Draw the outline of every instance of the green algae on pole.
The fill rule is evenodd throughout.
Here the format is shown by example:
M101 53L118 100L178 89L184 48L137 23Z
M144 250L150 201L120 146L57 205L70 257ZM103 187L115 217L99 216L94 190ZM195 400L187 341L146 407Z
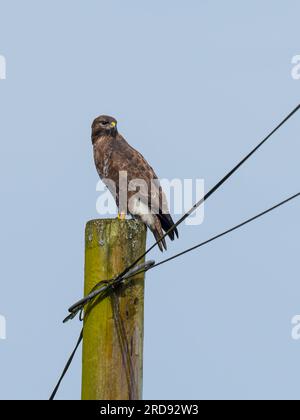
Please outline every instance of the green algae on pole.
M106 298L93 305L92 309L87 312L84 322L83 349L82 400L137 400L142 398L143 349L144 323L144 273L139 273L130 280L126 285L122 285ZM135 220L101 219L88 222L86 227L85 242L85 278L84 295L86 296L100 280L111 279L121 272L145 251L146 243L146 228L144 224Z

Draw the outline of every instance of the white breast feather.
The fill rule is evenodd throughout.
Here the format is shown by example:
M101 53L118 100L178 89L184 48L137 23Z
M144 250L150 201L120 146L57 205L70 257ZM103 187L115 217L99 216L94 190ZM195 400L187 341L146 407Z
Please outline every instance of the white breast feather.
M151 214L151 211L148 206L141 201L136 197L132 197L130 201L130 213L135 216L139 216L144 223L148 226L150 227L154 227L154 223L155 223L153 214Z

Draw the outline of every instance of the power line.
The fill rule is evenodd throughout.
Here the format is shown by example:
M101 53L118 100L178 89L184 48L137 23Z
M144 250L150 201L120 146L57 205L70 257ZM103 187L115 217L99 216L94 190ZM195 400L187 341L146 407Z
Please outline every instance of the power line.
M129 280L136 275L150 270L173 260L181 256L206 245L213 242L222 237L226 236L231 233L260 218L290 202L300 196L300 192L299 192L262 212L250 218L219 234L214 236L209 239L170 257L155 264L151 261L145 263L140 265L134 270L123 277L121 282L116 283L116 279L112 279L111 281L104 281L99 283L89 295L72 306L69 310L71 313L65 320L74 318L79 311L83 309L86 304L90 302L102 293L104 298L109 295L109 291L113 292L115 287ZM82 329L76 345L69 359L68 360L60 378L54 390L51 395L50 400L53 400L65 375L69 368L83 337L83 329ZM100 286L101 286L101 289L95 289Z
M78 348L82 340L83 336L83 327L82 329L75 347L68 360L64 368L60 378L51 395L49 399L50 400L54 400L54 399L62 381L68 370L72 362Z
M288 121L300 108L300 104L276 127L247 155L230 171L200 200L187 212L157 241L151 246L145 252L114 279L109 282L106 287L97 292L93 290L94 295L89 301L99 294L103 292L113 291L120 283L124 282L124 276L128 281L132 276L137 274L137 270L134 270L134 274L130 274L130 270L134 269L137 263L149 253L153 249L172 231L178 226L188 217L214 193L253 155L262 147L264 143ZM148 267L144 267L140 272L144 272L152 268L156 267L181 256L195 249L203 246L217 239L230 233L274 210L299 196L300 192L267 210L224 232L204 242L194 246L180 253L166 259L156 264L151 263ZM50 400L53 400L58 390L62 380L68 370L83 337L83 329L74 349L50 398ZM76 311L72 312L65 320L65 321L73 318L84 306L83 302L86 298L80 301L81 307L77 305Z
M136 265L143 258L153 249L173 230L178 226L185 220L216 191L239 169L242 165L264 145L291 117L300 109L300 104L295 108L263 139L250 153L249 153L235 166L207 193L199 201L194 204L192 208L188 211L168 230L165 233L162 237L151 246L140 256L114 279L114 284L117 285L118 283L123 281L125 275L129 273ZM74 316L74 306L79 305L83 302L81 300L74 305L70 309L71 314L64 320L66 321L73 318L77 312L76 312ZM175 259L175 256L170 258ZM84 298L84 300L88 298Z
M250 223L275 210L291 201L300 196L300 192L296 194L266 210L260 213L229 229L203 242L187 249L166 259L155 264L151 267L149 269L155 268L179 257L183 255L206 245L212 242L237 230Z
M103 280L95 286L94 286L92 291L86 296L74 304L69 308L70 315L64 319L64 323L74 318L79 311L90 301L97 296L102 292L103 292L107 289L107 285L112 281L110 280ZM128 271L128 273L121 278L124 280L130 278L134 276L139 272L144 272L146 271L155 264L155 261L151 260L140 264ZM97 288L101 285L101 289Z
M226 236L231 233L262 217L267 214L275 210L300 196L300 192L280 202L252 217L234 226L229 229L187 249L183 251L165 259L157 263L153 264L153 261L146 262L144 267L138 269L133 271L129 276L128 274L121 278L121 281L117 281L117 279L113 279L107 282L105 287L101 281L96 287L102 286L101 289L97 289L74 305L68 310L71 312L76 311L73 317L78 313L78 311L84 308L85 304L102 292L111 288L115 287L119 284L124 284L125 282L138 274L143 273L180 257L188 253L204 246L215 241L220 238Z
M188 217L201 205L215 192L239 169L242 165L264 145L289 119L300 109L300 104L283 119L281 123L276 126L264 139L231 170L213 187L211 189L204 197L194 204L192 208L181 217L163 236L151 246L139 257L121 273L119 275L116 280L116 282L119 280L142 259L153 249L172 231L177 227Z

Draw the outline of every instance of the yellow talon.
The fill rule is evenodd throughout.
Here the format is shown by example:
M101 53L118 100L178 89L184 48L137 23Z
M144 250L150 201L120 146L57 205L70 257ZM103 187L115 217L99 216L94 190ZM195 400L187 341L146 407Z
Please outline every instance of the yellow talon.
M117 216L119 220L125 220L126 218L126 214L124 213L118 213L118 216Z

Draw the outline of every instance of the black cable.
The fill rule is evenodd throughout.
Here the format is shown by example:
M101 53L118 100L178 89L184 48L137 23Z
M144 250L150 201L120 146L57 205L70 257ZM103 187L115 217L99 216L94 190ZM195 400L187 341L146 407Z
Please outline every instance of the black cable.
M72 362L78 348L83 338L83 328L82 328L77 342L75 347L65 366L57 384L54 389L49 399L50 400L54 400L56 394L64 377L66 374ZM97 297L96 303L98 303L100 299L105 299L108 295L109 291L115 289L111 286L107 286L107 288L101 291L103 292L102 296L97 295L95 298ZM90 304L93 302L89 300L85 315L86 316L91 308L94 306ZM80 311L79 318L81 322L85 319L82 316L83 307L76 312L76 313ZM74 316L69 319L73 319L76 314ZM107 281L104 282L108 283ZM66 321L65 319L64 322Z
M142 259L164 239L167 235L177 227L188 217L201 205L215 192L255 153L269 140L271 136L277 132L300 108L300 103L293 111L288 114L286 118L276 127L247 155L230 171L201 199L187 212L157 241L151 246L139 257L122 272L119 275L116 279L116 283L120 282L122 277L138 263Z
M300 103L296 108L285 117L280 124L275 127L252 151L248 154L230 171L206 194L198 202L194 204L192 208L181 217L170 229L166 231L164 235L151 246L131 264L118 275L114 280L115 285L122 282L124 277L129 271L135 267L138 262L142 259L153 249L172 231L177 227L188 217L201 205L215 192L255 153L269 140L271 136L279 130L300 108ZM69 315L66 320L72 319L72 315Z
M203 242L187 249L166 259L159 262L153 265L150 269L152 269L177 258L185 254L203 246L212 242L246 225L265 215L286 204L296 198L300 196L300 192L296 194L283 201L264 211L229 229Z
M105 281L106 286L102 288L97 290L72 306L69 310L72 313L69 316L70 319L74 318L79 311L83 309L86 303L93 299L98 295L104 291L107 292L112 292L114 288L124 283L129 280L133 277L139 274L144 273L179 257L194 250L204 246L220 238L229 234L250 223L275 210L291 201L296 198L300 196L300 192L299 192L275 205L268 209L250 218L219 234L214 236L207 240L185 250L161 261L157 263L153 264L153 262L145 263L145 267L138 270L134 270L133 274L128 275L128 274L121 278L121 281L118 281L118 278ZM98 284L101 285L101 282Z
M54 399L62 381L68 370L72 362L78 348L83 338L83 327L82 329L75 347L64 368L60 378L51 395L49 399L50 401Z
M90 301L92 300L102 292L107 290L107 284L111 284L111 280L102 280L94 286L90 293L71 306L68 310L71 313L64 319L64 323L74 318L79 311ZM136 273L141 271L143 272L148 271L149 268L155 264L155 261L151 260L142 263L135 267L122 277L122 281L129 277L133 277ZM99 289L100 285L102 287Z
M148 271L154 268L164 264L181 256L194 250L204 246L222 237L227 235L240 228L256 220L286 204L291 201L300 196L300 192L286 199L266 210L252 217L229 229L207 240L185 250L168 258L157 263L146 267L125 278L121 279L127 281L138 274ZM82 329L77 343L75 348L71 355L55 388L49 400L53 400L57 392L62 380L67 372L70 365L73 359L81 341L83 337L83 329ZM106 293L109 289L113 292L116 280L115 278L109 282L106 281ZM78 313L78 303L73 307ZM93 298L97 298L97 295L94 295ZM99 293L104 291L102 288Z
M229 234L267 214L284 205L296 198L300 196L300 192L296 194L275 205L268 209L260 213L221 233L212 237L209 239L196 245L185 250L170 257L158 262L158 263L154 264L146 270L144 269L136 272L134 275L140 274L153 269L154 268L164 264L179 257L194 250L204 246L216 240ZM108 285L108 287L114 284L115 279L112 279ZM130 280L133 276L126 277L126 280Z
M156 246L172 231L184 221L188 217L227 181L246 161L262 147L264 143L290 119L300 108L300 104L270 133L247 155L230 171L201 199L187 212L168 230L165 233L162 237L151 246L138 258L114 279L110 283L106 288L113 290L124 280L124 276L143 258ZM272 211L300 195L300 193L295 195L252 218L220 234L200 244L194 246L180 253L166 259L150 267L149 269L156 267L174 259L215 240L230 233L231 232ZM83 330L82 328L79 338L73 351L49 400L53 400L58 390L62 380L67 372L70 365L81 342L83 337ZM139 272L147 271L145 269ZM129 275L127 279L132 278ZM67 319L72 317L70 315Z
M144 273L148 271L165 263L175 259L187 253L199 248L216 240L230 233L271 212L298 197L300 193L298 193L264 211L219 234L201 243L187 249L181 252L156 263L152 260L148 262L144 263L145 267L140 269L137 268L132 274L126 274L120 279L123 284L125 280L129 280L133 277L141 273ZM86 304L87 303L104 291L107 291L109 287L117 285L119 275L116 279L112 279L109 281L105 281L106 286L104 286L100 289L97 290L96 287L99 287L102 283L101 281L95 286L94 291L73 305L69 309L70 315L66 318L65 318L64 322L74 318L79 311L83 309Z

